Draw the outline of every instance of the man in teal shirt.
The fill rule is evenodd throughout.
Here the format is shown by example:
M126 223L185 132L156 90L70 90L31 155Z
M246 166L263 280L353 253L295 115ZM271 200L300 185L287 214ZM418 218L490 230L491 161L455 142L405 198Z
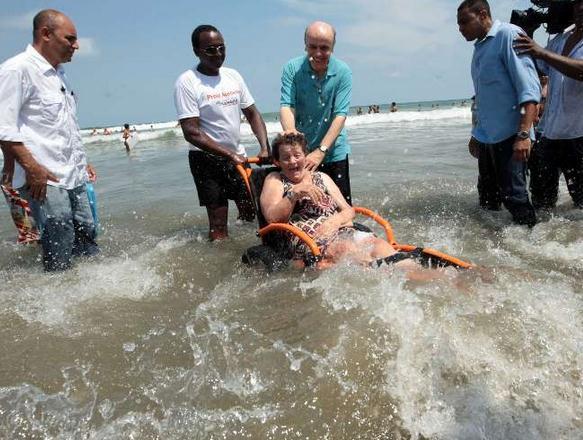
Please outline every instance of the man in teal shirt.
M311 171L319 169L329 175L340 189L347 202L351 203L348 157L350 150L344 125L349 110L352 85L352 73L347 64L332 56L335 40L335 29L325 22L314 22L307 27L304 35L306 55L292 59L283 67L280 106L280 118L284 132L301 132L306 136L309 151L306 168Z

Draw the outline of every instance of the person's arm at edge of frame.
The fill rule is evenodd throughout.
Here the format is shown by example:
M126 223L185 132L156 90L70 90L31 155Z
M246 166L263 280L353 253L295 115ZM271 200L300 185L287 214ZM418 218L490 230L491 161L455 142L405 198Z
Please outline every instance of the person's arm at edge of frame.
M529 54L536 59L540 59L560 72L569 77L578 81L583 81L583 60L567 57L540 46L533 40L524 34L520 34L515 40L514 47L519 50L519 54Z
M198 117L183 118L179 121L185 140L195 146L209 153L227 158L235 164L245 164L245 158L222 146L213 140L201 129Z
M271 153L268 139L266 126L264 120L261 115L256 106L254 104L250 106L242 110L242 111L250 125L252 130L256 137L259 143L260 147L259 157L269 157Z
M335 105L333 111L333 118L330 126L326 133L322 139L320 145L328 147L326 154L317 148L307 155L307 164L306 168L310 170L314 170L324 161L325 155L330 153L335 147L336 140L344 127L350 105L352 85L352 74L348 69L342 76L335 98Z

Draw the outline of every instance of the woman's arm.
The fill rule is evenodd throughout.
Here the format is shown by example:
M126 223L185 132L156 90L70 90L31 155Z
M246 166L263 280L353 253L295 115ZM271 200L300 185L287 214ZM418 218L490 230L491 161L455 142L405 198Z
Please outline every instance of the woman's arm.
M352 226L352 221L356 214L354 210L346 201L337 186L329 176L323 173L321 173L325 185L330 195L338 206L338 211L327 219L317 230L315 238L330 235L342 227Z
M263 215L268 223L273 223L280 222L287 223L292 212L295 202L288 197L283 197L283 184L279 177L279 172L273 172L266 177L260 197L260 204Z

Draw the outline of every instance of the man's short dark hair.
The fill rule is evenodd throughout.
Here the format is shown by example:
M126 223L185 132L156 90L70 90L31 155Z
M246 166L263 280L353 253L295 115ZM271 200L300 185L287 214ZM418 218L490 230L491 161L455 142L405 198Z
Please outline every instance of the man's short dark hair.
M479 13L482 10L486 10L488 17L491 17L491 13L490 6L487 0L464 0L459 6L457 11L459 12L462 10L467 8L471 12L475 14Z
M215 32L220 33L217 28L211 25L208 25L204 24L206 25L201 25L195 28L193 32L191 37L192 47L196 49L197 48L199 47L200 39L200 35L205 32Z

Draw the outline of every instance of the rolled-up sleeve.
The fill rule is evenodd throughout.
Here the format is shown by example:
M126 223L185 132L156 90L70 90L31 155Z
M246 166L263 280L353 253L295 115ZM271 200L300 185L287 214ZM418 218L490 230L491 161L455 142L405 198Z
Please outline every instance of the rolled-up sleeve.
M18 120L23 101L23 94L24 90L23 80L23 76L21 72L17 70L1 69L0 74L0 141L23 142L23 138L19 129Z
M352 83L352 73L349 69L343 72L338 85L338 89L336 93L335 101L333 111L333 116L337 116L339 115L344 116L348 116L351 99Z
M295 77L296 72L292 63L288 62L283 68L282 72L281 81L281 86L280 107L288 107L295 108L296 99L295 101L296 94Z
M540 102L541 92L541 88L538 76L534 62L531 56L525 55L518 56L513 46L514 39L517 35L510 32L506 35L505 44L505 61L510 77L515 89L518 100L518 104L522 104L528 102Z

